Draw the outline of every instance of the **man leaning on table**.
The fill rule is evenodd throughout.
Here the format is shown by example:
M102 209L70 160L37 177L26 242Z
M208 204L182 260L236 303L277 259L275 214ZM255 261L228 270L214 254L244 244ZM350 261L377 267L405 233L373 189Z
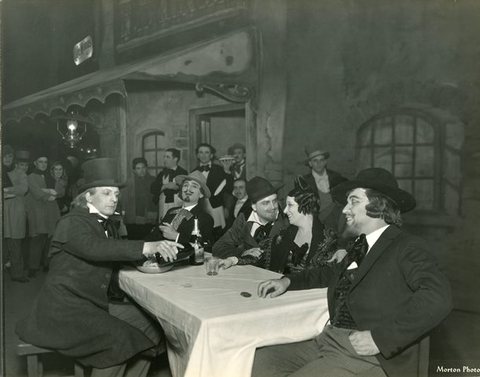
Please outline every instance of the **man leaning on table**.
M194 217L198 218L199 227L204 243L212 245L214 240L213 231L214 220L200 205L200 201L204 198L209 198L211 193L206 183L206 179L202 173L198 171L194 171L188 175L180 175L175 178L175 182L180 187L179 198L183 201L182 206L178 207L170 208L160 222L145 239L149 241L166 239L184 243L189 242L194 226Z
M428 346L428 333L444 320L453 307L449 283L438 267L425 242L400 230L401 214L415 208L415 199L407 192L398 188L397 180L387 171L379 168L371 168L360 172L355 180L342 183L333 190L334 199L346 204L343 211L346 217L346 231L358 238L341 264L309 270L284 278L262 282L258 288L259 297L277 297L288 289L293 290L328 287L328 302L330 322L316 338L303 342L263 348L256 352L252 376L258 377L277 376L333 376L337 377L358 376L392 376L405 377L427 375L428 353L423 352Z
M234 257L234 260L238 261L237 257L251 253L261 253L259 247L259 243L263 240L277 235L280 231L288 226L288 221L279 209L277 193L283 186L274 187L269 181L264 178L257 176L248 181L246 187L248 197L251 201L252 211L248 218L245 217L244 213L240 213L230 229L214 244L213 251L213 255L222 258Z
M178 244L171 241L148 242L118 239L118 231L111 218L118 204L120 188L125 186L117 181L117 161L108 157L88 161L83 165L85 182L80 188L81 193L73 201L73 209L58 221L52 240L50 250L51 259L49 272L28 316L17 323L16 331L21 339L34 345L51 349L75 359L84 365L92 367L91 377L146 376L150 365L150 359L140 354L148 350L154 355L156 348L163 336L158 324L131 302L113 303L110 288L113 282L112 274L116 262L141 260L144 256L159 252L165 260L172 261L176 258Z

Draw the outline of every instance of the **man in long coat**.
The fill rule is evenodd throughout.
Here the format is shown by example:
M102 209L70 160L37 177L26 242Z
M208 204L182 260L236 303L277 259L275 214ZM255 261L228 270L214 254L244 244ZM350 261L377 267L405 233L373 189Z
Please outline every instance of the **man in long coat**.
M149 242L120 240L110 217L114 214L118 201L120 184L117 180L115 159L102 158L89 161L84 164L85 182L81 188L81 193L74 200L74 209L58 221L51 244L51 260L49 273L28 317L17 323L16 331L20 338L37 346L49 348L76 359L84 365L93 367L91 377L125 375L133 377L146 376L151 361L137 356L142 352L156 346L161 338L161 333L154 323L133 304L118 305L109 303L109 289L115 262L141 260L143 256L159 252L165 260L172 261L176 258L178 244L170 241Z
M415 209L415 199L406 191L399 189L396 179L386 170L379 168L371 168L360 172L355 180L342 183L333 190L334 198L345 205L343 212L346 217L347 231L358 238L341 264L307 270L281 279L267 281L260 284L258 289L259 297L276 297L287 290L319 288L328 286L328 302L330 322L317 337L309 341L265 348L257 351L252 376L328 376L345 377L354 376L399 377L428 376L428 353L421 351L428 348L428 333L442 322L452 309L452 300L450 287L446 278L439 270L424 240L400 231L401 213Z

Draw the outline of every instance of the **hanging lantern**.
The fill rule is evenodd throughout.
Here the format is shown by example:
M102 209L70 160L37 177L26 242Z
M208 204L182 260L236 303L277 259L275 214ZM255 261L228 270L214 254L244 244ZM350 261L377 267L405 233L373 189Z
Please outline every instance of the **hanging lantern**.
M64 142L67 146L71 148L75 148L82 139L87 130L87 125L93 125L93 120L89 117L85 117L79 114L77 109L74 109L67 114L54 117L53 119L57 121L57 132L61 135Z

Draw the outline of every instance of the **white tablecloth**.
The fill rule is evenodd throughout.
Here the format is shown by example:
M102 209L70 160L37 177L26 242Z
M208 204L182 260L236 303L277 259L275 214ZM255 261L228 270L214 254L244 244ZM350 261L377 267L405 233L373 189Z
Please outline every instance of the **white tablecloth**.
M283 296L272 299L260 299L256 292L258 284L262 281L281 276L276 273L251 266L236 266L226 270L221 270L218 276L206 276L204 266L177 266L171 271L161 274L145 274L133 269L125 269L120 272L120 287L150 313L158 319L164 330L168 341L168 354L171 370L174 377L186 376L209 377L250 377L256 347L301 341L312 338L322 330L328 319L326 289L318 289L286 292ZM243 297L240 292L248 292L252 297Z

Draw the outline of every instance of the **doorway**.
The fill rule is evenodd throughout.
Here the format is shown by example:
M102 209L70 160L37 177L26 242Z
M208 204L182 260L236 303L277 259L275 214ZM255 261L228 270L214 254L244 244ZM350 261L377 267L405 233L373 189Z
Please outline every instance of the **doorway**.
M256 159L256 153L252 145L252 139L254 139L255 133L253 129L253 122L248 104L229 104L198 109L190 110L190 171L197 165L195 150L198 144L203 143L209 143L217 150L216 159L229 153L229 148L236 143L240 143L246 146L247 174L247 178L253 176L255 168L253 163Z

